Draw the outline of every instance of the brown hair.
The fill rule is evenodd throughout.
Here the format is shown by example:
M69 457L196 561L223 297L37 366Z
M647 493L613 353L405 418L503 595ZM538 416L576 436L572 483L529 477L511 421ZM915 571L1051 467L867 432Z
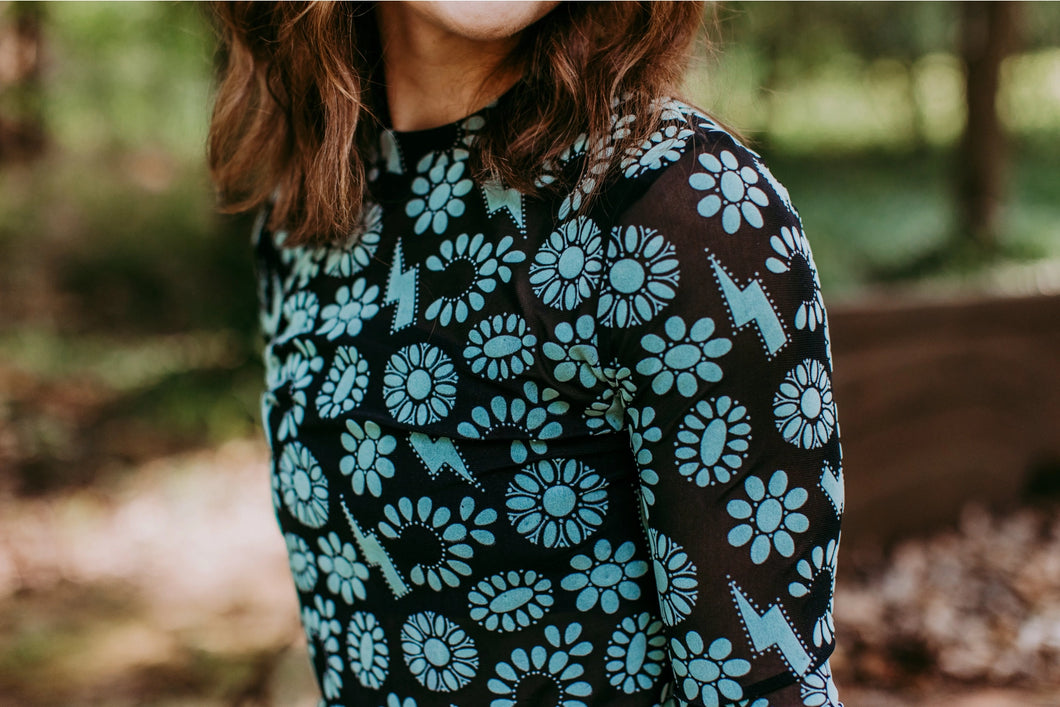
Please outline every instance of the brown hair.
M269 225L289 229L288 244L346 239L359 215L366 191L365 159L380 129L378 89L382 74L380 43L372 3L221 2L213 4L221 35L218 89L209 132L209 165L225 211L252 210L274 200ZM702 16L703 2L564 2L524 32L509 62L522 69L525 90L513 91L504 121L488 121L471 146L471 166L478 179L492 178L531 195L570 187L579 175L566 175L546 186L534 184L543 164L551 163L583 133L589 145L606 144L604 174L613 173L625 149L644 140L657 126L659 110L652 101L674 90L682 74ZM611 139L613 105L621 99L624 113L640 116L630 133Z

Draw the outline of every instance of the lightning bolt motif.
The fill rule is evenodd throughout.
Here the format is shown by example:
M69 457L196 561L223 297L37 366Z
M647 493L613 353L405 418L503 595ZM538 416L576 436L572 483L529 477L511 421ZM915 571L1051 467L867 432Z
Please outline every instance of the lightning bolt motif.
M391 334L413 323L416 313L418 269L418 264L405 270L404 261L400 238L398 238L395 247L385 292L384 305L397 304L391 328Z
M409 435L409 442L427 469L432 479L436 477L444 467L448 467L456 474L473 486L482 491L481 485L472 475L451 439L443 436L434 441L424 433L414 432Z
M354 536L355 541L366 563L370 566L377 567L382 571L385 581L396 598L400 598L409 593L410 589L394 565L390 557L372 531L364 533L349 510L343 498L342 501L342 508L347 521Z
M787 342L787 336L776 312L760 281L754 278L743 288L739 287L714 256L708 253L735 327L741 329L752 323L756 325L763 343L769 356L774 356Z
M841 466L834 469L828 462L825 462L819 482L820 487L827 497L838 515L842 515L845 503L845 495L843 475Z
M487 211L492 216L497 211L503 208L507 209L513 221L520 231L525 231L525 222L522 204L522 193L515 189L505 189L495 182L490 182L483 185L482 190L485 199Z
M404 170L402 163L402 157L399 145L394 135L389 131L383 130L380 136L380 142L381 154L385 158L386 166L386 172L394 174L402 174Z
M735 582L730 582L730 587L742 621L750 638L754 652L762 653L775 647L780 651L781 658L795 675L804 675L813 664L810 656L778 605L771 605L765 613L760 615Z

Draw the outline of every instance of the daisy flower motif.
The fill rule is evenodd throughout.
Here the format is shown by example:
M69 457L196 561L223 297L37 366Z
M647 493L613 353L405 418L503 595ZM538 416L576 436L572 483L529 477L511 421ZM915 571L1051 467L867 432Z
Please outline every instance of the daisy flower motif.
M797 329L814 331L824 323L825 314L821 293L821 284L808 241L798 228L781 227L780 234L771 237L770 244L774 253L766 261L766 268L777 274L791 273L796 279L797 287L804 292L795 315L795 325Z
M758 476L752 476L746 479L744 488L749 500L735 499L729 501L725 509L733 519L745 521L732 528L728 535L728 542L734 547L742 547L750 542L750 555L753 563L759 565L765 562L774 548L782 557L792 557L795 549L792 533L803 533L810 527L806 516L798 511L806 502L809 493L802 487L787 489L788 480L785 471L777 470L770 479L767 487Z
M663 126L654 132L638 146L628 148L620 164L625 177L629 178L661 167L679 159L687 144L688 138L692 136L693 131L685 127L673 124Z
M317 558L319 568L326 576L326 585L329 591L340 596L348 604L353 604L354 597L363 600L366 596L364 582L368 577L368 569L358 558L356 550L352 543L343 543L336 532L332 532L318 539L320 553Z
M707 646L698 632L688 631L684 640L675 637L670 640L672 666L685 697L690 700L701 700L704 705L714 707L741 699L743 695L742 686L734 679L747 674L751 666L748 661L730 657L732 649L731 641L720 637Z
M831 437L836 425L836 412L829 375L824 365L815 359L805 359L786 375L773 399L773 409L776 426L785 440L798 447L805 449L815 449L823 446Z
M708 400L700 400L684 418L677 432L675 453L680 474L698 486L704 487L718 483L727 483L742 465L748 452L751 429L746 408L726 395Z
M426 343L407 345L390 357L384 372L383 385L384 403L391 414L398 422L417 426L432 423L447 417L455 405L458 375L449 357L438 348Z
M300 591L307 592L312 590L316 584L318 577L316 565L316 559L308 544L303 538L291 533L286 533L285 538L288 554L289 564L296 586Z
M412 675L422 685L433 692L452 692L464 686L476 675L479 663L478 653L473 640L458 624L441 615L431 611L411 615L402 628L401 643L404 659Z
M387 677L389 666L389 646L382 626L371 612L357 611L352 614L346 633L347 654L350 670L362 686L371 689L379 689Z
M316 346L310 341L296 340L292 342L295 350L289 353L280 366L276 355L266 355L266 385L268 389L263 398L263 420L267 422L271 417L272 411L279 406L283 411L278 427L277 436L279 441L296 437L298 429L304 419L307 398L306 389L313 383L314 375L323 369L324 359L317 355Z
M805 707L840 707L838 690L834 683L831 672L830 666L827 662L817 670L805 676L800 686L800 693Z
M323 270L326 275L341 278L347 278L361 271L370 263L378 248L381 238L383 208L376 203L366 203L362 211L359 223L348 237L346 243L341 246L327 248L323 261Z
M585 700L592 695L592 687L587 681L579 680L584 674L584 667L574 659L587 656L594 649L589 641L579 641L582 628L576 621L567 625L563 633L555 626L546 626L544 633L547 645L536 645L526 649L520 647L513 650L508 660L498 662L494 668L496 677L489 680L487 684L490 691L499 697L489 702L489 707L515 707L537 701L544 690L555 695L555 702L549 707L587 707Z
M379 312L379 306L376 301L379 295L379 287L375 285L369 286L364 278L359 278L350 286L342 286L336 291L335 302L324 307L321 313L323 321L317 332L332 341L342 336L356 337L360 332L364 321L369 320Z
M606 480L589 467L573 459L543 459L517 473L507 488L506 501L509 520L516 531L535 544L551 548L576 546L593 534L603 523L608 505Z
M306 447L298 442L291 442L284 447L278 466L279 470L280 491L284 504L291 514L304 525L313 528L319 528L328 520L328 482L316 459Z
M617 431L622 429L626 408L636 392L636 384L629 368L614 365L604 368L602 376L607 386L585 411L586 424L592 432L602 433L611 430Z
M553 373L554 377L561 382L567 382L577 377L580 384L587 389L593 389L602 378L602 373L599 369L600 360L595 329L595 321L591 315L586 314L579 317L572 326L569 322L564 321L557 324L554 333L555 341L546 341L541 349L546 357L556 364Z
M567 413L569 404L559 399L559 393L551 388L539 389L534 381L526 381L523 386L523 398L511 398L501 395L495 396L487 406L476 406L471 412L471 421L461 422L457 427L459 434L470 439L505 438L511 436L511 459L520 464L526 461L530 451L541 456L547 451L547 440L558 437L562 431L562 424L553 418Z
M495 290L498 282L508 282L512 276L511 265L525 260L525 253L512 248L515 239L506 235L496 246L481 233L471 236L465 233L444 242L440 245L438 254L429 256L425 262L427 269L433 272L445 273L446 277L440 281L443 288L453 288L453 290L437 298L429 304L424 314L426 320L437 320L443 327L452 321L465 322L471 311L479 311L485 306L485 296Z
M469 332L464 354L465 359L470 362L472 371L476 373L483 373L492 380L503 380L522 374L534 364L534 348L537 342L536 336L531 333L525 320L517 314L498 315L483 320Z
M395 693L391 693L387 695L387 703L381 707L417 707L416 701L411 697L402 699Z
M759 209L768 205L769 201L765 192L757 186L760 174L750 166L741 167L737 158L730 150L723 150L719 157L707 152L698 156L699 163L706 171L692 174L687 181L694 190L709 192L697 205L697 212L707 219L721 212L723 230L729 234L735 234L743 221L756 230L763 227L764 220Z
M395 471L394 464L387 456L398 447L395 438L390 435L384 435L378 424L370 420L365 422L363 426L349 419L346 423L347 431L341 435L342 447L351 454L343 456L340 462L340 472L344 475L350 476L353 492L358 495L363 495L366 491L374 497L380 497L382 478L393 478Z
M606 252L609 268L598 299L597 318L606 326L612 328L624 328L648 322L674 298L679 278L679 264L674 246L661 234L649 227L631 226L613 228Z
M651 355L641 360L636 367L638 373L652 377L652 391L659 395L667 394L672 388L685 397L692 397L696 394L700 381L715 382L722 380L722 368L713 361L728 353L732 347L731 341L724 337L714 337L715 327L713 320L707 317L696 320L689 329L681 317L675 315L667 319L664 326L665 337L650 333L641 338L641 347Z
M450 217L460 217L466 210L462 198L473 189L473 181L465 176L468 153L464 148L441 153L429 153L420 160L416 167L417 174L412 183L412 191L416 196L407 203L405 213L411 218L415 218L414 228L415 234L422 234L430 228L436 234L442 234L447 229Z
M629 617L620 622L613 633L607 649L607 658L605 669L610 684L621 689L624 694L631 694L649 689L655 685L661 675L666 658L666 638L662 631L663 625L659 620L644 612L635 617Z
M541 301L552 308L570 311L591 296L603 271L603 240L598 226L589 218L581 216L567 222L551 233L539 249L529 270L529 281L535 293Z
M669 626L674 626L689 616L695 606L698 596L697 568L688 556L684 548L666 535L650 528L649 535L649 543L652 559L652 564L663 620Z
M581 611L591 611L598 603L605 613L612 614L618 611L620 599L634 600L640 597L640 586L634 581L648 572L648 564L642 560L634 560L635 546L631 541L625 542L612 552L611 543L606 539L599 539L594 546L592 557L577 554L571 561L571 568L577 571L563 578L561 585L565 590L578 592L576 606Z
M808 559L800 559L796 567L799 578L789 584L788 589L790 596L798 598L809 596L812 603L820 607L820 614L814 625L812 638L815 646L820 647L832 642L834 634L833 609L833 598L835 586L836 556L837 544L835 540L830 540L827 545L814 547ZM827 596L826 602L820 601Z
M353 346L344 346L337 349L330 369L316 397L316 405L319 416L324 419L333 418L351 411L363 400L369 381L368 363Z
M531 570L523 571L512 570L505 573L499 573L481 581L469 592L468 597L471 618L488 630L495 631L512 632L537 623L553 605L552 586L550 580Z
M286 324L283 332L277 336L272 344L277 345L297 336L312 332L319 312L319 303L316 294L310 291L300 290L284 300L282 308L282 316Z
M384 509L384 520L379 523L379 532L392 541L412 531L437 553L432 562L419 562L414 565L409 576L413 583L420 586L426 584L435 591L442 591L443 587L458 587L462 576L470 576L471 568L467 562L474 554L471 539L480 545L493 545L495 534L483 528L496 521L497 513L489 508L475 513L475 500L467 496L463 499L456 514L446 506L435 507L430 497L421 497L414 505L411 499L403 496L396 505L388 504Z

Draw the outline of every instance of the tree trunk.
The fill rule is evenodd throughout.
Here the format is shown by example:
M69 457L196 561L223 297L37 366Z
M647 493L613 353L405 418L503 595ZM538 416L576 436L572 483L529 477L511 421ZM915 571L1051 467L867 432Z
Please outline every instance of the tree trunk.
M1017 16L1020 10L1019 3L993 0L986 2L962 2L960 49L966 72L966 101L967 119L957 162L959 171L957 178L961 239L987 253L997 250L998 218L1004 195L1008 163L1007 141L997 108L997 101L1002 61L1015 50Z

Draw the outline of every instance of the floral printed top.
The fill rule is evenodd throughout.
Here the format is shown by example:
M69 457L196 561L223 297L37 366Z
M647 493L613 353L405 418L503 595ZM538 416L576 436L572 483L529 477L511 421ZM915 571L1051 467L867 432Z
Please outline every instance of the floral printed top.
M467 149L486 120L503 118L504 100L452 125L407 134L384 131L372 162L370 203L346 246L283 248L284 233L259 228L256 240L267 370L262 419L272 452L272 485L323 705L353 707L651 707L659 705L839 705L827 661L833 646L832 602L843 488L826 319L810 249L787 193L756 156L698 110L676 101L661 102L664 123L650 138L621 157L621 176L590 204L582 203L594 170L569 195L541 199L469 178ZM582 140L540 171L542 183L610 148ZM617 112L616 133L638 118Z

